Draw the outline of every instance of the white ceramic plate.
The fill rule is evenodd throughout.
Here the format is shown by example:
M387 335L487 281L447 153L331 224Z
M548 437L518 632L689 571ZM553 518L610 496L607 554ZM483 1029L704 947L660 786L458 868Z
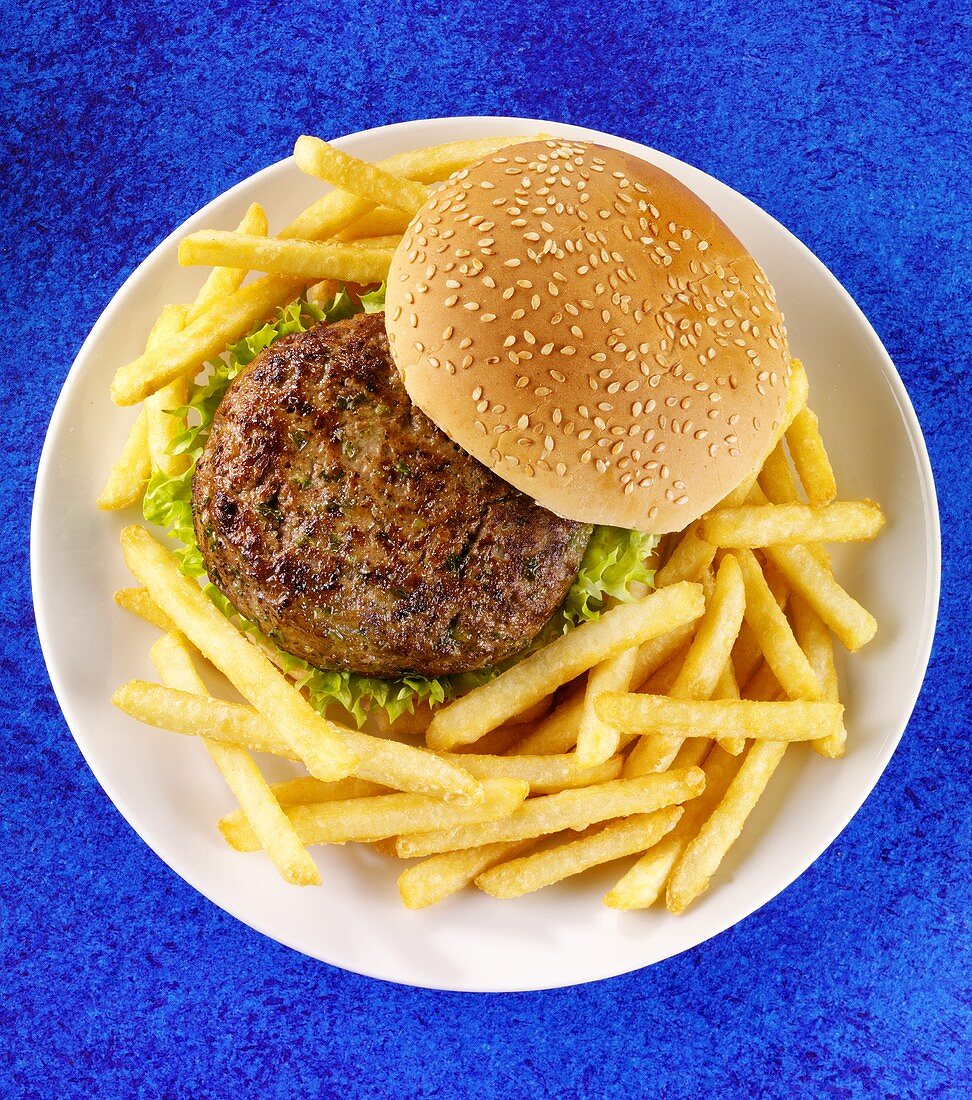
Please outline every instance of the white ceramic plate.
M811 392L845 497L871 496L884 504L890 522L877 544L837 554L838 576L880 620L878 639L842 667L850 750L842 762L828 762L801 747L791 750L708 894L678 919L658 910L624 915L605 908L599 899L619 873L616 865L511 903L468 892L426 912L405 911L394 888L398 865L365 847L315 849L326 883L322 889L287 888L262 855L241 856L225 848L214 827L215 818L232 807L231 797L199 743L140 726L111 707L110 692L130 677L154 678L147 651L156 632L113 605L111 591L130 582L118 550L118 531L133 518L101 515L93 504L110 463L120 448L135 413L113 407L107 395L114 368L139 354L149 326L164 303L191 299L201 276L176 264L177 241L190 230L233 226L251 201L260 200L278 227L317 197L321 188L286 159L245 180L192 217L142 263L112 300L81 349L56 405L39 468L32 525L32 574L38 631L55 692L77 743L103 788L134 829L172 869L219 906L254 928L308 955L359 973L417 986L472 991L530 990L587 982L644 967L709 939L756 910L800 875L847 825L883 771L912 712L929 656L938 606L940 551L937 505L927 453L909 397L876 334L836 280L797 239L749 201L704 173L646 147L597 132L546 121L471 117L406 123L359 133L337 143L367 160L446 140L541 131L615 145L659 165L691 186L725 219L767 270L786 313L794 353L808 366Z

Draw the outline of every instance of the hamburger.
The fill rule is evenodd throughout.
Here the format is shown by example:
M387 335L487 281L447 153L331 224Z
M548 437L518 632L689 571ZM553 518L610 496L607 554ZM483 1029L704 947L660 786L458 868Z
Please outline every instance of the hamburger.
M222 380L199 402L216 411L197 436L191 491L191 545L229 613L241 615L278 646L289 666L303 669L315 703L339 702L360 717L377 706L394 716L421 699L437 702L456 694L650 580L650 553L659 535L683 529L745 479L765 459L779 428L790 370L785 328L770 282L739 240L700 198L664 171L624 152L581 142L547 139L503 150L453 175L413 218L395 254L383 294L338 295L326 312L300 304L235 351Z

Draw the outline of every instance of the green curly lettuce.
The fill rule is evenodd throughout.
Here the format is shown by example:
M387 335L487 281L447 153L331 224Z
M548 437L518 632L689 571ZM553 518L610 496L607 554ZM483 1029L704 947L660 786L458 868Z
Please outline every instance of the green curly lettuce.
M307 692L310 703L322 714L329 705L340 704L361 725L373 709L383 710L391 722L420 703L439 705L489 680L531 651L583 622L597 619L608 602L626 602L634 598L637 584L652 584L653 572L644 564L657 542L656 536L612 527L595 527L575 580L563 604L529 647L505 663L487 670L436 678L411 675L386 680L340 670L321 670L279 648L233 608L229 600L207 580L203 589L221 611L264 647L276 664ZM258 354L284 335L306 331L322 321L333 322L360 312L377 312L384 309L385 285L355 300L343 287L326 306L303 299L278 310L277 317L227 349L210 367L203 381L192 386L188 404L177 412L185 416L188 426L172 443L171 452L189 459L186 471L171 477L154 468L143 498L144 519L167 530L183 573L205 579L205 567L195 536L192 513L192 476L210 433L214 415L231 382Z

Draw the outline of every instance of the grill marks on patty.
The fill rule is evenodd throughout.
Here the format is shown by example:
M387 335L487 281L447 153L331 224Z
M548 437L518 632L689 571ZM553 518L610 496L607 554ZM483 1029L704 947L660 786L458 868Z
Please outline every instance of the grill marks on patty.
M284 338L262 353L231 385L219 409L193 481L195 531L211 580L239 610L286 649L318 666L389 677L411 672L435 676L488 667L511 655L533 639L563 600L578 570L591 528L558 518L497 477L452 442L410 402L388 354L383 314L363 315Z

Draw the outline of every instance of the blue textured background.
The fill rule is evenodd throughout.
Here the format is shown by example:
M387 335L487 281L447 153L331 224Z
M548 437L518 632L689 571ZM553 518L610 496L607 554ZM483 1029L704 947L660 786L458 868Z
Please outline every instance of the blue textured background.
M340 1097L969 1096L970 1047L969 592L968 528L972 462L960 403L970 400L970 8L960 0L937 3L690 0L680 3L410 3L198 3L23 0L4 15L0 305L4 316L0 687L0 910L3 962L0 1002L0 1096ZM33 627L26 556L32 481L52 403L84 335L139 259L175 225L227 186L286 154L300 131L332 136L402 119L465 113L521 114L589 125L646 142L707 170L754 199L805 240L859 301L899 365L931 448L943 512L945 567L942 620L925 690L901 747L871 798L833 847L784 895L715 941L642 973L570 991L497 997L436 994L380 984L310 961L253 933L193 893L140 842L97 787L65 727L48 686Z

